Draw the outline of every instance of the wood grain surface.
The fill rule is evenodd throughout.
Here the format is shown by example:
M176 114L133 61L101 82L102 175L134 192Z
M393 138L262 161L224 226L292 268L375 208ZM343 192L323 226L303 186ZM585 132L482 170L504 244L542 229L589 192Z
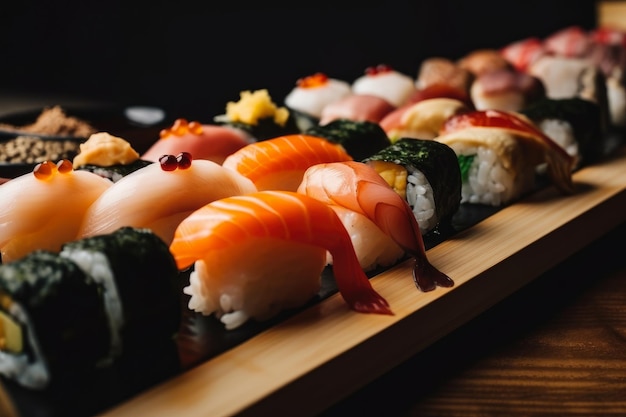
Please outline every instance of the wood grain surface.
M119 417L143 415L164 416L292 415L315 415L426 348L526 285L545 272L626 220L626 152L621 148L612 158L576 172L574 178L577 189L575 195L563 196L550 186L503 210L428 251L430 261L454 279L456 286L424 294L415 290L408 261L371 279L374 286L390 303L395 316L379 316L359 314L348 310L340 296L334 296L230 350L102 414Z
M533 282L360 390L326 410L320 417L335 417L348 415L373 416L457 416L461 417L538 416L626 416L626 256L626 222L540 276Z

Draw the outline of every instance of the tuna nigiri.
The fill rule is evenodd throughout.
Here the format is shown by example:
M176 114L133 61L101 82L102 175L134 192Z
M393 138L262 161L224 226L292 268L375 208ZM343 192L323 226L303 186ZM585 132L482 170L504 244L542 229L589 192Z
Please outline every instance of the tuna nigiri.
M392 314L385 299L376 292L360 266L349 237L337 215L328 205L302 194L286 191L262 191L242 196L235 196L215 201L200 208L183 220L176 230L170 249L181 271L193 265L189 286L183 291L190 296L189 308L206 315L215 313L228 329L238 327L250 319L265 320L285 309L300 307L315 297L321 287L321 273L326 263L326 251L330 252L334 258L333 271L339 292L352 309L365 313Z
M250 180L209 160L192 160L190 155L183 153L176 158L172 155L164 157L161 161L137 170L121 179L96 199L86 212L78 234L81 238L112 232L123 226L150 229L169 245L179 222L196 209L214 200L233 195L253 192L257 190Z
M345 161L353 159L342 146L322 138L304 134L287 135L250 144L227 157L222 166L235 171L248 178L254 183L258 190L272 190L295 191L300 183L305 170L311 166L319 163Z
M416 284L422 291L431 291L437 286L450 287L454 282L446 275L433 266L428 260L418 223L408 203L370 166L362 162L348 161L315 165L307 170L298 191L332 206L336 205L364 215L373 222L400 247L415 259L413 275Z
M205 124L180 118L175 121L171 127L162 131L159 138L140 158L144 160L157 162L162 155L176 155L181 152L187 152L193 155L195 159L206 159L221 164L227 156L251 142L249 135L242 130L227 126Z
M112 182L93 173L85 171L74 171L70 160L62 160L57 165L50 161L44 162L36 166L32 173L28 173L0 185L0 251L3 263L18 259L37 249L58 252L63 244L77 238L79 228L88 207L105 191L112 186Z

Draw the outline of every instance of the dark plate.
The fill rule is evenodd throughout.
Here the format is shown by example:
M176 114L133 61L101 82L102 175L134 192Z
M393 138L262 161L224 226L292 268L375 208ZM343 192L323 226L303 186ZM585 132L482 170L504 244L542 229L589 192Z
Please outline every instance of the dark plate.
M67 116L76 117L89 123L98 131L103 131L122 138L130 142L135 150L141 154L147 150L150 145L158 139L160 130L167 126L168 120L165 113L159 109L143 107L104 106L91 106L87 108L62 107ZM24 126L34 123L44 108L11 114L0 117L0 123L15 126ZM0 178L12 178L30 172L36 164L24 163L6 163L0 162ZM24 135L52 141L65 140L75 140L83 143L87 138L71 136L61 136L41 135L29 133L20 133ZM21 134L13 130L8 130L0 128L0 141L8 141Z

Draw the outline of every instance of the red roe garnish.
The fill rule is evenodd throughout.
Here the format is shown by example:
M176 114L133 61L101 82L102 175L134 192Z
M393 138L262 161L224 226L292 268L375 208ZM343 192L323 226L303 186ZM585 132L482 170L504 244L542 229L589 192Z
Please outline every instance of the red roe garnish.
M44 180L50 178L57 169L56 165L51 161L43 161L35 166L33 170L33 174L37 179Z
M68 173L73 171L73 167L72 162L66 159L65 159L58 161L56 165L58 172L63 173Z
M369 76L373 76L390 72L394 69L390 65L384 64L379 64L379 65L366 68L365 73L365 74Z
M324 85L328 82L328 78L326 74L319 72L312 75L298 79L296 85L301 88L312 88L319 87Z
M188 133L199 135L203 132L202 123L195 121L189 122L183 118L179 118L174 121L173 125L169 128L164 129L160 131L160 138L162 139L166 138L170 136L182 136Z
M192 157L190 153L186 152L182 152L177 155L176 159L177 161L177 165L179 169L187 169L191 166L192 162Z
M167 171L174 171L178 166L178 162L176 157L172 155L162 155L159 159L160 167L161 165L162 170Z
M197 121L193 121L188 123L188 131L196 135L200 135L202 132L202 124Z
M171 155L163 155L159 158L159 162L162 170L167 171L173 171L177 169L184 170L190 168L193 159L191 154L187 152L180 152L177 156Z

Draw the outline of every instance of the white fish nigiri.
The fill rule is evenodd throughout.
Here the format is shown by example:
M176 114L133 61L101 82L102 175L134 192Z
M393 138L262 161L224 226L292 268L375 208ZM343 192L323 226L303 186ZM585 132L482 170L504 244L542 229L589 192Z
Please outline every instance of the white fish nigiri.
M352 84L352 92L355 94L367 94L376 96L386 99L393 107L399 107L407 103L411 96L417 89L413 78L395 70L390 66L382 64L375 67L370 67L365 70L365 74L355 80Z
M169 245L174 235L175 229L182 220L197 209L214 200L234 195L245 194L256 191L255 185L247 178L212 161L206 160L192 160L190 154L182 153L177 158L172 155L166 156L164 160L147 166L128 175L117 182L94 202L87 212L79 232L81 238L112 232L123 226L129 226L150 229Z
M112 186L112 182L92 172L74 170L70 161L64 160L55 165L52 161L44 162L36 166L32 173L27 173L0 185L0 251L3 263L16 260L37 249L58 252L63 244L76 239L83 218L89 206L105 191Z

